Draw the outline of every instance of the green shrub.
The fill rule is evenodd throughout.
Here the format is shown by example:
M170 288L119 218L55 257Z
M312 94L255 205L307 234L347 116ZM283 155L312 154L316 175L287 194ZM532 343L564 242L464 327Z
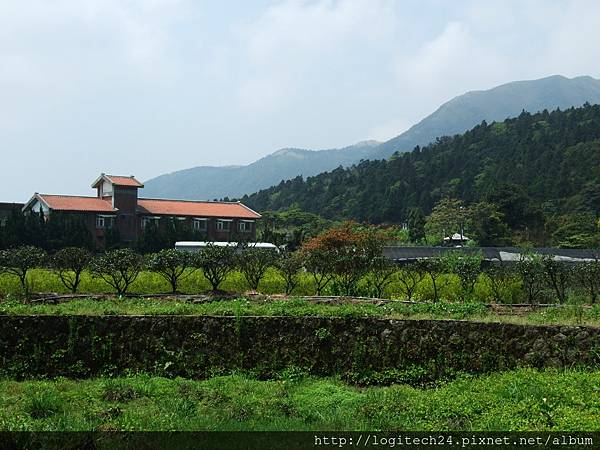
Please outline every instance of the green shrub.
M130 286L135 281L143 267L143 257L130 249L119 249L108 251L92 259L90 263L90 269L93 275L103 280L113 288L120 295L126 293Z
M150 271L156 273L169 283L172 293L177 293L179 282L184 278L190 276L196 268L193 267L194 259L193 255L188 252L171 249L165 249L155 253L151 254L146 257L146 268Z
M73 293L77 292L81 279L81 275L88 266L92 258L91 254L86 248L73 247L70 247L59 250L51 259L51 267L59 277L64 286Z
M247 246L244 246L237 259L239 268L251 290L257 290L260 282L264 277L268 269L274 265L277 259L277 253L270 249L264 249L252 247L252 243Z
M285 285L285 294L287 295L291 294L298 285L300 281L300 273L302 269L302 261L300 255L297 253L284 253L275 261L275 266L279 274L284 281Z
M47 259L47 255L45 251L39 248L32 246L22 246L17 248L0 251L0 273L4 272L16 276L19 280L23 292L27 295L31 292L31 283L27 279L27 275L30 270L36 268L43 266Z
M237 262L236 251L232 246L217 246L213 244L209 244L195 257L195 262L196 266L202 269L203 276L209 281L213 291L217 291L219 287L227 277L236 267Z
M24 410L34 419L45 419L59 412L62 408L62 403L54 390L40 389L42 390L33 390L28 392L24 407Z

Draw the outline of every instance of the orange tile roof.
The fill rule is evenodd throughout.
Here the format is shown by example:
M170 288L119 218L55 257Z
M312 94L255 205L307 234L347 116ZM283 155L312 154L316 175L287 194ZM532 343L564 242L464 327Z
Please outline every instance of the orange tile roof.
M100 198L94 197L72 196L39 194L40 199L48 205L52 210L61 211L71 211L94 212L114 213L118 211L113 208L111 202Z
M140 198L138 201L138 212L145 214L163 215L184 216L209 217L235 218L250 219L257 219L262 216L239 202L209 202L155 199L146 199Z
M145 186L132 176L122 176L104 175L107 179L115 185L122 186L139 187L143 187Z

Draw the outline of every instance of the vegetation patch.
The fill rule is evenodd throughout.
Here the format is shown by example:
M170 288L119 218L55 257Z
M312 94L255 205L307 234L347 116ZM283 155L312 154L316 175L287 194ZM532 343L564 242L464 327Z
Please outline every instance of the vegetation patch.
M600 427L600 372L519 369L514 371L474 377L464 375L431 389L421 389L402 384L385 387L359 388L342 382L339 378L287 377L269 381L260 381L241 374L196 381L184 379L171 379L141 375L110 380L131 392L146 392L143 397L131 398L126 401L106 397L107 380L102 378L77 381L66 379L50 381L0 381L0 430L20 431L24 430L39 431L144 430L151 431L174 430L267 430L278 431L301 430L417 430L488 431L495 430L518 431L560 431L595 430Z
M513 307L509 305L489 307L481 303L422 302L408 303L397 301L382 302L374 301L354 301L350 299L330 299L318 300L302 298L255 297L226 299L195 303L177 298L150 298L139 297L127 298L109 297L102 299L76 299L56 304L27 303L12 297L0 302L0 314L11 315L87 315L91 316L114 315L186 315L237 316L344 317L365 317L418 320L441 320L445 319L539 325L570 325L600 327L600 305L587 306L583 305L566 305L558 307Z

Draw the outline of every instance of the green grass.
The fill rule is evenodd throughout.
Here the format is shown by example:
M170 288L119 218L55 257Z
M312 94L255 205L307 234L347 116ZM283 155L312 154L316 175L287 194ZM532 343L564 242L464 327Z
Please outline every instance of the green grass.
M550 324L600 326L600 305L585 307L570 305L563 307L546 308L526 313L498 314L489 310L482 303L454 303L440 302L436 303L424 302L409 304L394 301L383 304L365 302L349 304L317 303L303 298L283 299L253 299L241 298L200 303L192 303L174 299L144 298L109 298L101 300L87 299L78 299L56 304L45 304L25 303L15 298L10 298L0 302L0 314L19 315L205 315L228 316L303 316L348 317L375 317L399 319L434 320L446 319L543 325Z
M422 390L405 385L359 388L342 383L339 379L288 378L272 381L259 381L240 375L218 377L202 381L160 378L141 375L130 378L38 381L0 381L0 429L5 431L48 430L315 430L510 430L514 431L535 430L597 430L600 426L600 372L560 371L535 371L528 368L472 378L460 378L434 389Z
M27 274L31 292L69 293L56 274L47 269L36 269ZM130 292L146 295L171 292L168 283L156 273L142 272L130 288ZM179 289L182 293L196 294L209 291L210 285L199 270L188 273L181 281ZM461 301L460 284L456 276L445 274L438 279L438 287L440 297L448 301ZM84 272L78 292L92 294L113 293L113 289L102 280ZM274 269L270 269L259 285L259 292L266 294L278 294L284 292L285 285L283 280ZM242 293L250 288L240 272L232 272L220 287L223 291ZM20 295L22 291L17 278L7 274L0 274L0 295ZM491 302L493 298L488 279L482 275L476 285L472 300L482 302ZM513 281L505 287L505 303L516 303L525 301L524 295L517 281ZM309 274L303 273L300 277L300 281L293 293L297 295L315 295L314 282ZM417 287L414 299L427 300L433 298L433 286L427 276ZM384 298L405 299L397 273L391 284L385 289ZM371 296L374 290L369 286L368 279L362 279L357 288L357 295ZM330 283L322 294L326 295L336 295L334 283ZM554 302L552 293L548 291L545 301Z

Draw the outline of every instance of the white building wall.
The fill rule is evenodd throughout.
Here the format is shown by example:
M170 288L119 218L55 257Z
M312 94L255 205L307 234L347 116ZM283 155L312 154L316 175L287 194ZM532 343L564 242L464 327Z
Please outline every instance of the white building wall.
M37 213L40 211L40 207L41 208L45 216L46 215L49 213L49 210L47 206L46 206L38 200L36 200L33 204L31 208L31 211Z
M105 180L104 179L101 190L102 192L102 196L105 196L112 195L113 189L113 185L109 182Z

